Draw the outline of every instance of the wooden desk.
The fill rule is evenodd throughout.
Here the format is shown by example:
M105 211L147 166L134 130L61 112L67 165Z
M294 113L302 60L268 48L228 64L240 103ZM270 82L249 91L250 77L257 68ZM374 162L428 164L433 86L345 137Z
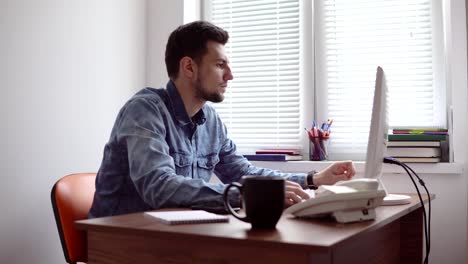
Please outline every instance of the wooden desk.
M303 263L422 263L423 241L423 226L422 209L416 196L412 196L412 203L398 206L384 206L377 208L377 217L374 221L346 224L339 224L329 219L311 220L294 219L289 216L283 216L278 223L275 231L250 230L250 225L231 217L229 223L201 224L171 226L159 223L150 216L140 213L78 221L74 224L78 229L86 230L88 234L88 252L89 264L106 263L127 263L131 264L158 263ZM428 196L424 196L426 203Z

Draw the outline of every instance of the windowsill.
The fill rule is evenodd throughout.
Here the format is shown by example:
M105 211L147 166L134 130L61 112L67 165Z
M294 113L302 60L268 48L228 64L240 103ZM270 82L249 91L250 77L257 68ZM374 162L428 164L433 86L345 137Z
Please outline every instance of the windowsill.
M312 170L320 170L333 163L333 161L289 161L285 162L263 161L251 161L255 166L269 168L279 170L286 172L306 172ZM461 174L464 169L464 163L407 163L417 174ZM383 173L388 174L407 174L401 167L390 164L383 164ZM361 161L354 161L357 173L362 173L364 170L364 166L365 162Z

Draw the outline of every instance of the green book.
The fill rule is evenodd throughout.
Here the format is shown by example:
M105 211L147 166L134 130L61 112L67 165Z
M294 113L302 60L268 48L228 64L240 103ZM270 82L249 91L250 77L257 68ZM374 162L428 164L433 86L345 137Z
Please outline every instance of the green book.
M431 134L389 134L388 137L388 141L438 141L445 140L447 139L447 135Z
M448 132L448 130L447 128L431 127L396 127L392 129L398 131L412 131L416 132L420 131L422 132L426 131L439 132Z

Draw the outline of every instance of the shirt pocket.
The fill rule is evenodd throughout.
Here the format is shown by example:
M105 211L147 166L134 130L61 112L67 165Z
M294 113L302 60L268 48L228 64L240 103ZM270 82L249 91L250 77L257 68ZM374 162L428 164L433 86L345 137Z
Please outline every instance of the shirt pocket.
M184 153L173 153L172 155L173 157L177 175L181 175L190 177L192 176L191 172L191 168L192 160L191 156Z
M198 157L197 163L198 165L198 176L206 181L209 181L212 176L213 172L214 169L217 163L219 163L219 159L218 155L214 154L206 156Z

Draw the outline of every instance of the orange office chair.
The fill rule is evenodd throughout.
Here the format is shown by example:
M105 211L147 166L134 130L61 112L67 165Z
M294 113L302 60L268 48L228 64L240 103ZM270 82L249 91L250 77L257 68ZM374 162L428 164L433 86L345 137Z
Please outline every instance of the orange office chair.
M84 219L86 219L92 203L95 190L95 183L96 173L81 173L68 175L58 180L53 187L51 193L51 200L57 226L65 258L68 263L87 262L87 241L86 232L74 229L74 221Z

